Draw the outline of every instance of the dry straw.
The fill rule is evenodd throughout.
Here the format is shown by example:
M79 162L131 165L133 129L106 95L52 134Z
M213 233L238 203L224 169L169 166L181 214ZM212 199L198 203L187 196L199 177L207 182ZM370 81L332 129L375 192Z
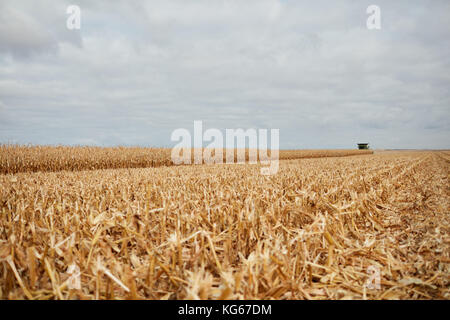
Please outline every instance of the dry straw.
M432 299L449 299L450 238L449 233L449 152L384 152L364 156L293 160L281 161L278 173L272 176L261 176L258 165L210 165L80 171L32 172L0 175L0 298L5 299ZM80 289L70 287L68 268L74 264L80 268ZM380 289L366 287L369 267L380 271ZM56 153L47 160L50 168L55 169L58 159ZM70 157L63 148L60 153L63 165ZM100 151L90 159L106 159ZM110 157L108 166L116 160Z

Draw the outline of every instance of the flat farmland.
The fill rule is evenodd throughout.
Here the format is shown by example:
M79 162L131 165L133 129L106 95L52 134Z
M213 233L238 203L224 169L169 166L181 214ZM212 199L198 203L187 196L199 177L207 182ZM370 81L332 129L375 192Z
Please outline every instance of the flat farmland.
M13 174L21 172L53 172L65 170L70 171L129 168L142 168L168 166L174 166L171 155L171 148L119 147L67 146L0 145L0 174ZM309 158L334 157L350 156L366 154L373 154L372 150L337 149L333 150L317 150L279 150L278 159L283 160ZM249 149L241 149L247 162L249 158ZM222 149L223 163L226 163L226 149ZM194 162L194 155L195 149L190 149L192 165ZM238 162L238 152L234 149L234 162Z
M449 213L450 201L450 151L430 152L384 152L344 157L282 160L277 174L270 176L260 175L260 165L242 164L171 166L90 170L66 170L54 172L19 172L0 175L0 299L367 299L449 299L450 253ZM74 267L80 270L80 288L74 288L69 281Z

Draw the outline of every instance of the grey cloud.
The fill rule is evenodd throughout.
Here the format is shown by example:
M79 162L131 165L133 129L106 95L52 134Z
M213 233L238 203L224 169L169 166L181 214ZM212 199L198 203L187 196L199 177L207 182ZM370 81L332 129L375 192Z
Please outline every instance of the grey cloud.
M180 127L192 129L193 120L204 120L204 127L231 128L269 127L280 128L280 143L283 148L301 147L316 148L351 147L359 140L369 141L375 147L449 148L450 50L446 42L450 35L446 22L450 17L449 2L434 1L427 4L419 1L378 1L382 15L382 30L370 31L365 28L367 1L331 3L327 1L279 1L275 0L243 1L160 1L78 1L82 11L81 31L68 31L65 26L67 2L46 1L40 6L10 1L2 2L0 16L0 98L4 105L0 112L8 121L0 121L0 143L8 140L37 143L159 145L170 146L170 131Z
M58 50L58 45L63 42L69 42L74 45L81 46L81 35L71 32L66 27L65 22L67 17L66 12L67 5L63 2L43 1L38 2L24 1L21 2L17 1L5 0L0 5L0 53L8 54L16 58L29 58L36 54L55 54Z

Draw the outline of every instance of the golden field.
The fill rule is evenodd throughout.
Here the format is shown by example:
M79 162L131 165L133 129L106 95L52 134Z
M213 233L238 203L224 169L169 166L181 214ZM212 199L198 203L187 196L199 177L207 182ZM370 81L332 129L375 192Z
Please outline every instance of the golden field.
M15 172L0 175L0 299L438 299L449 299L450 253L449 213L450 201L450 152L385 152L344 157L282 160L277 175L261 176L259 165L241 164L225 165L162 166L147 168L125 168L139 151L115 152L116 159L106 150L97 152L74 148L52 153L41 152L42 158L29 157L34 161L27 169L28 160L1 150L2 172ZM79 266L81 289L70 288L68 268L72 265ZM380 288L367 288L366 283L373 268L380 270ZM164 163L171 157L157 150L152 161L142 156L143 162L154 161ZM83 170L102 167L111 169Z
M171 149L167 148L119 147L65 146L38 146L16 145L0 145L0 174L12 174L20 172L56 171L67 170L71 171L103 169L134 168L142 168L166 166L174 165L171 159ZM348 156L364 154L373 154L372 150L279 150L279 159L293 159ZM191 151L191 163L194 163L194 148ZM245 149L245 159L249 160L249 150ZM226 148L223 151L223 162L226 163ZM234 161L237 162L237 152L235 151Z

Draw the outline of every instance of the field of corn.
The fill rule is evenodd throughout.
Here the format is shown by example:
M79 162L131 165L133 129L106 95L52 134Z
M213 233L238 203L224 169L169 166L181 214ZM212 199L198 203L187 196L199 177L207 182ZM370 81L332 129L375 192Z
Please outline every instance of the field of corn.
M171 149L167 148L118 147L108 147L110 148L97 147L44 146L0 145L0 174L12 174L20 172L56 171L67 170L71 171L105 169L132 168L142 168L166 166L174 165L171 159ZM364 154L373 154L372 150L339 150L279 150L279 159L293 159L348 156ZM194 148L191 151L191 163L194 163ZM246 161L250 158L248 148L245 152ZM223 162L226 163L226 151L224 148L223 153ZM237 162L237 152L235 152L235 162Z
M111 158L110 150L63 148L60 153L35 152L43 157L20 158L20 152L6 154L6 147L0 153L2 173L0 177L0 299L449 299L450 257L450 183L450 152L384 152L346 157L282 160L277 175L261 176L259 165L243 164L223 165L164 166L145 168L119 168L138 155L138 150ZM74 267L80 270L80 288L71 286ZM156 151L153 161L168 161L167 153ZM144 155L135 161L149 161ZM112 168L99 170L78 169Z

